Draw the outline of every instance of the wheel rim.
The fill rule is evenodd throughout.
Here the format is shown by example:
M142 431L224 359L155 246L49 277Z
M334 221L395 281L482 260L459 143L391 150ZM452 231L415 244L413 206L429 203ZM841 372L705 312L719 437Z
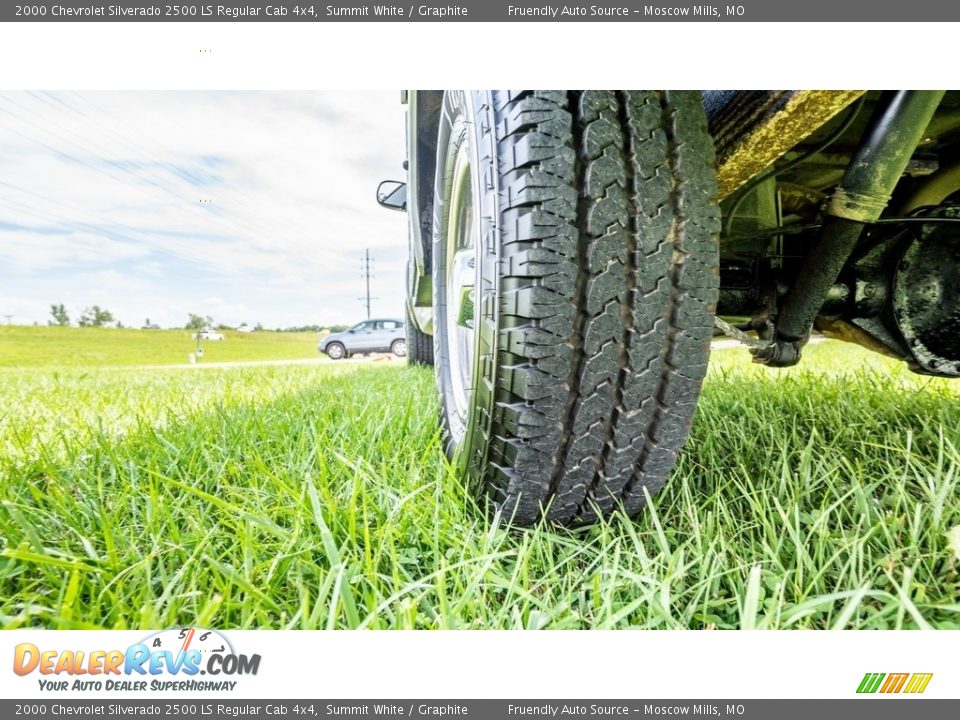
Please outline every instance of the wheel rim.
M406 355L406 342L401 340L394 343L393 350L394 354L401 357Z
M453 408L461 422L465 422L468 413L472 387L474 346L476 266L475 262L476 228L469 145L465 143L459 147L453 169L446 242L446 308L445 317Z
M342 348L339 345L335 344L328 348L328 355L333 359L338 359L342 356L343 352Z

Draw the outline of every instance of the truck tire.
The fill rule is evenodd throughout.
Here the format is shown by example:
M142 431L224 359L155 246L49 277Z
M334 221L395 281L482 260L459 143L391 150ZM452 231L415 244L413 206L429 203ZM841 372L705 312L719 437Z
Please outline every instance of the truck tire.
M664 483L687 436L708 358L718 291L717 207L713 147L698 93L661 91L527 91L474 93L446 92L440 121L435 186L433 268L436 372L441 399L441 417L447 455L508 521L524 526L545 519L563 525L586 524L620 509L633 516Z
M407 307L405 324L406 340L406 352L409 365L433 366L434 358L433 337L420 331L414 322L409 309Z

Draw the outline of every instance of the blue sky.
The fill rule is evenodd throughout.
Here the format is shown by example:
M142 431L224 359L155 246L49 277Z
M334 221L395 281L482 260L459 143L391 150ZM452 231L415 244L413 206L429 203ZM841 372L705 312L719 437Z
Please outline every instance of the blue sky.
M230 325L261 322L268 327L355 322L363 317L360 257L367 246L375 259L374 314L401 316L406 235L405 215L380 209L373 197L379 180L403 178L404 116L397 91L381 93L39 92L0 93L0 315L12 314L14 324L47 323L51 303L65 303L74 321L85 307L99 303L126 325L139 327L147 318L163 326L182 326L191 311Z

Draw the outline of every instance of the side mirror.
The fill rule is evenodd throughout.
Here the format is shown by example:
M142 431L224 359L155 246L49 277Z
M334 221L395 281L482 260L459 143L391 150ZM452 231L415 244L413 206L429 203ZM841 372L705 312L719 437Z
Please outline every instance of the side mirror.
M405 182L387 180L380 183L377 189L377 201L383 208L394 210L405 211L407 206L407 187Z

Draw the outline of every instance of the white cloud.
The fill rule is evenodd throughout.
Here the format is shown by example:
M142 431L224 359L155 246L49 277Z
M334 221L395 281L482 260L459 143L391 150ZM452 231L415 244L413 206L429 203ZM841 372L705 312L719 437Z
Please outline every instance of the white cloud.
M0 286L12 288L34 308L23 319L44 321L50 302L93 303L96 296L126 322L138 323L140 316L158 319L171 308L214 314L201 306L212 297L221 299L221 313L252 315L269 326L352 321L361 316L360 254L368 246L376 258L375 310L392 315L401 312L406 228L404 215L380 210L373 198L378 180L401 177L404 153L403 112L396 93L115 93L0 93L0 151L5 159L0 181ZM52 299L50 284L73 297Z
M102 264L127 261L145 256L147 252L143 247L122 242L106 236L87 232L76 232L54 235L35 232L27 229L0 233L0 261L4 268L4 273L19 272L54 271L61 269L74 270L79 265Z

